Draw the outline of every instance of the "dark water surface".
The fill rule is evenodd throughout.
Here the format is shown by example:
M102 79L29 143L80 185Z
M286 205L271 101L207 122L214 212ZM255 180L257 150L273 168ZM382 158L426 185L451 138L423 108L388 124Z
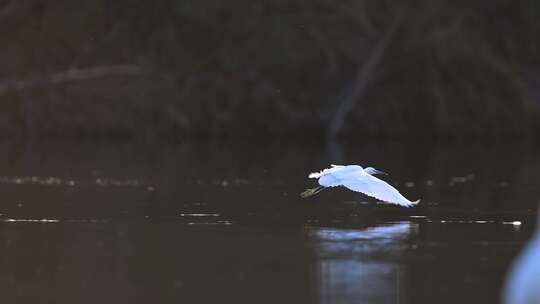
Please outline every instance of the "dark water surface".
M540 154L537 148L524 145L445 145L433 147L429 145L369 144L360 146L226 143L202 144L151 145L96 143L59 143L3 144L0 151L0 298L2 303L474 303L497 303L508 266L533 232L535 210L540 200ZM390 173L386 179L411 199L423 199L419 207L408 209L379 204L359 194L337 189L323 192L313 198L301 199L298 193L316 184L305 177L309 172L325 168L329 163L370 165Z

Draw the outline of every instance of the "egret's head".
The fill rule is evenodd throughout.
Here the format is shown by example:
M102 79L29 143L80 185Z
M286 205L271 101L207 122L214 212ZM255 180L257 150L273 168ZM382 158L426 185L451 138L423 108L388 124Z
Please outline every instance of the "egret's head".
M371 175L380 174L384 175L388 175L388 174L382 171L376 169L372 167L368 167L364 169L364 172Z

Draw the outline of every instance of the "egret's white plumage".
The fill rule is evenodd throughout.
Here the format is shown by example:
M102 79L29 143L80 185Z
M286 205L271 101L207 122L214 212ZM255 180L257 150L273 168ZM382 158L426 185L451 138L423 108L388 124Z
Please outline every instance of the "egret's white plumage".
M384 181L373 176L372 174L384 174L382 172L370 167L364 169L360 166L356 165L349 165L345 166L339 165L331 165L331 167L318 172L312 173L307 177L318 179L318 183L323 187L330 187L343 186L353 191L360 192L385 202L395 204L406 207L412 207L420 201L410 201L398 192L399 191ZM309 190L303 193L304 197L318 193L321 190Z
M503 292L503 304L517 304L540 303L540 208L539 213L536 232L523 250L513 263L507 276L506 283Z

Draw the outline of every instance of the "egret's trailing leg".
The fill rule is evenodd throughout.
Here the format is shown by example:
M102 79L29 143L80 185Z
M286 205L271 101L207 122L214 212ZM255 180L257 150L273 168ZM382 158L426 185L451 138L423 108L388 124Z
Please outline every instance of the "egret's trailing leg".
M307 189L299 195L303 198L306 198L314 195L324 190L324 187L320 186L317 187L308 189Z

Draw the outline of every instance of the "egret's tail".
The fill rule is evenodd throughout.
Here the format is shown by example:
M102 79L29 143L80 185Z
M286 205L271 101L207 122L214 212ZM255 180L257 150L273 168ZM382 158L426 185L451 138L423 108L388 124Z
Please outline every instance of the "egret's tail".
M321 186L318 186L318 187L307 189L299 195L303 198L306 198L314 195L320 192L325 188Z

